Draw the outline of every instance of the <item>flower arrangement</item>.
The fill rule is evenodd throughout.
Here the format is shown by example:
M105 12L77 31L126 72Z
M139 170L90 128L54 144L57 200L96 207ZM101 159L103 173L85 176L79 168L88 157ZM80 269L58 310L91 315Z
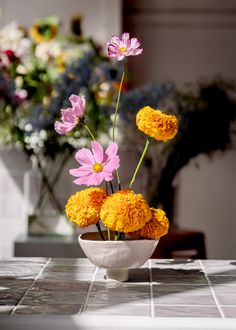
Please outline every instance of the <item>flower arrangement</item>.
M61 119L55 122L55 130L61 135L69 134L77 126L83 127L88 133L92 140L91 145L91 149L85 148L79 149L75 155L75 160L79 163L79 167L70 170L70 174L75 177L74 183L78 185L85 185L90 187L77 192L69 198L66 208L66 214L71 222L83 228L96 224L102 240L106 240L105 235L101 229L100 222L107 228L107 234L108 240L124 240L127 236L137 239L158 239L168 232L169 222L163 210L149 207L148 203L142 195L134 192L132 188L139 170L150 144L154 140L166 142L174 138L178 131L178 121L175 115L166 114L160 110L156 110L149 106L145 106L139 110L136 116L136 123L137 127L140 131L148 136L141 156L128 187L123 187L119 172L120 162L119 151L116 134L117 118L125 75L125 61L126 57L140 55L143 51L137 38L130 38L129 33L123 33L121 37L114 35L106 45L108 56L112 59L119 61L123 61L124 66L118 90L115 112L113 117L112 134L112 140L105 150L97 140L86 122L86 98L82 95L77 95L73 94L69 97L70 105L68 108L61 108ZM98 186L105 180L105 188L89 186Z

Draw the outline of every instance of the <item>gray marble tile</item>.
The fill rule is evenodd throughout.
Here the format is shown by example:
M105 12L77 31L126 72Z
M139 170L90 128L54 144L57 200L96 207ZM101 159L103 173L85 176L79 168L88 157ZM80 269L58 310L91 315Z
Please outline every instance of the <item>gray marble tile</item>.
M214 299L213 299L212 295L191 295L181 294L177 293L177 294L172 293L168 294L163 294L163 292L161 293L154 293L153 296L153 301L155 305L159 304L162 305L215 305Z
M217 284L226 285L235 286L236 284L236 276L228 276L220 275L222 276L209 275L208 277L212 285Z
M136 316L147 316L145 317L151 316L151 310L150 305L132 305L128 303L126 304L121 304L113 305L109 304L99 305L90 305L81 313L87 315L95 315L124 316L131 316L129 315Z
M208 285L200 285L184 284L180 285L174 284L165 284L159 283L161 284L153 284L152 286L153 294L157 294L161 293L166 294L171 293L169 294L174 294L178 293L182 295L189 295L193 296L198 295L211 295L211 293L210 289Z
M83 281L87 282L92 280L93 274L94 273L68 273L50 272L48 273L43 273L37 278L40 280L48 281L53 279L54 282L61 281L59 282L64 281L68 282L73 281Z
M22 257L18 257L14 258L14 257L12 258L6 258L0 259L0 266L1 268L2 264L34 264L32 265L39 264L44 264L46 263L48 259L46 258L38 258Z
M26 277L24 276L28 277L30 276L35 277L41 270L43 266L41 265L35 265L29 264L23 265L25 264L20 265L20 266L16 264L11 264L13 265L4 265L0 267L0 278L9 278Z
M199 269L181 269L165 268L161 268L155 267L157 268L152 269L152 274L164 276L166 275L179 276L183 276L204 275L204 274L203 270Z
M229 260L203 260L202 263L203 263L206 274L211 275L227 275L236 276L236 261Z
M230 284L223 285L219 284L215 284L211 286L213 290L215 293L216 294L236 294L236 285L228 285Z
M104 284L95 283L92 287L92 291L91 291L88 304L92 304L96 305L97 304L101 305L108 304L114 305L123 303L138 304L150 304L150 289L149 285L123 286L122 285L111 287Z
M205 267L226 267L231 266L229 267L234 266L232 267L236 266L236 260L212 260L206 259L201 261L205 269Z
M77 273L93 273L95 269L95 266L91 265L82 265L78 266L64 265L56 266L58 265L54 265L52 266L48 266L44 269L43 274L54 272L59 273L57 272L64 273L72 273L70 274Z
M90 283L82 282L65 281L57 282L55 283L52 278L52 280L51 281L39 280L38 279L31 289L31 291L39 291L43 292L44 291L48 292L53 291L53 292L62 291L68 292L69 295L71 293L69 292L85 293L87 292L89 287Z
M65 302L68 304L83 304L84 300L86 299L87 293L85 292L73 292L75 293L69 292L56 292L34 291L30 291L23 299L21 303L21 305L33 305L56 304L64 304Z
M236 306L223 306L221 307L225 317L228 318L236 318Z
M236 294L216 294L217 299L220 305L235 305L236 308Z
M80 314L80 313L82 306L81 304L53 304L45 304L43 305L30 305L32 306L25 305L17 306L14 312L14 314L26 314L30 315L34 314L55 315L73 315Z
M48 266L82 266L80 265L89 266L95 266L86 258L53 258L49 260Z
M194 285L203 284L208 284L204 275L186 275L178 276L159 274L157 269L152 269L152 280L153 282L173 284L183 285L184 284L196 284Z
M167 269L172 269L193 270L191 269L198 270L196 269L200 270L202 269L200 264L198 260L186 260L180 259L182 260L164 259L150 259L151 265L152 268Z
M33 283L33 281L32 279L28 280L12 279L8 279L6 280L0 279L0 292L13 292L11 291L18 292L22 292L26 291L29 286Z
M150 272L149 268L139 268L135 269L130 269L129 272L129 282L144 283L150 282Z
M13 309L15 306L13 305L0 305L0 314L10 314Z
M187 306L189 305L178 306L174 305L170 306L167 305L163 306L159 305L155 305L154 308L155 317L208 317L214 317L219 318L221 317L219 312L216 306Z
M1 301L5 301L9 300L18 301L20 299L24 292L14 291L13 290L9 292L4 291L0 291L0 303L1 305Z

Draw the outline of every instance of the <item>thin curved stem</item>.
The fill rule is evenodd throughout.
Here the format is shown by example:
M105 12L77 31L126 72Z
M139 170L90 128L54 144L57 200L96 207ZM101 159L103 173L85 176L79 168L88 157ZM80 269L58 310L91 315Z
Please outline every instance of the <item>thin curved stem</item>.
M121 80L119 86L117 99L115 112L114 117L112 132L112 138L113 144L115 141L115 131L117 119L117 115L119 108L120 102L120 98L123 84L125 76L125 61L124 64ZM120 179L119 172L120 171L116 170L116 175L119 188L120 191L121 189L121 183Z
M125 75L125 64L124 62L124 66L122 75L119 87L117 99L115 112L114 117L112 132L112 141L115 142L115 131L116 125L117 115L119 108L121 92L124 79Z
M95 140L95 138L88 126L83 122L83 124L88 132L92 139L93 140Z
M129 187L130 189L135 181L136 177L136 176L138 172L143 160L145 156L152 139L153 138L149 137L148 138L145 145L144 149L137 166L135 170L135 171L130 183Z

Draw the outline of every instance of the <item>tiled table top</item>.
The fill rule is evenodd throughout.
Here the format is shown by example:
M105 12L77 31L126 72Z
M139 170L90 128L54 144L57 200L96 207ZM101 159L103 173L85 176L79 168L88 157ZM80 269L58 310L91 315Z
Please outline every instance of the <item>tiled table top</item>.
M0 314L33 314L105 316L129 316L159 318L169 317L226 319L231 318L236 318L236 261L222 260L203 260L187 261L150 259L142 268L130 270L130 277L128 282L117 284L107 284L104 278L105 270L94 267L87 259L57 259L35 258L0 259Z

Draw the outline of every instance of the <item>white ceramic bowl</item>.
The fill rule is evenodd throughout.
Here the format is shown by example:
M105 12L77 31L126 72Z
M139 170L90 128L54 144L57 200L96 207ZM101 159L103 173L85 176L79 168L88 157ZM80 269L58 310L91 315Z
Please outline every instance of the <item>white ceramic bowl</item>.
M107 241L100 240L97 233L86 233L79 236L79 242L82 249L87 257L92 263L98 267L104 268L108 270L125 269L137 268L143 265L150 257L154 251L159 241L160 240L135 240L113 241L105 240Z

